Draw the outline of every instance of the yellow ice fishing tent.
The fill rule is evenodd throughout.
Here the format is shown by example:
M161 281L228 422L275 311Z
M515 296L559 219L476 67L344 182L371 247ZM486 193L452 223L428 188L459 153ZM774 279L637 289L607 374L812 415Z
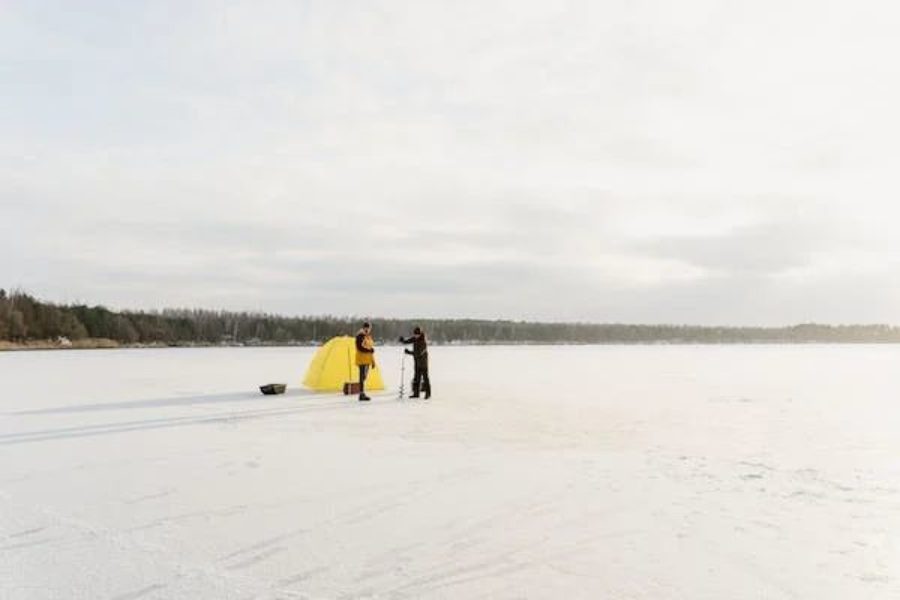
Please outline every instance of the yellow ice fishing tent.
M317 391L342 391L345 382L359 382L359 373L355 361L355 338L348 336L342 336L333 338L320 347L311 362L304 377L303 384L307 387ZM374 390L383 390L384 386L379 367L370 368L366 381L365 387L367 391Z

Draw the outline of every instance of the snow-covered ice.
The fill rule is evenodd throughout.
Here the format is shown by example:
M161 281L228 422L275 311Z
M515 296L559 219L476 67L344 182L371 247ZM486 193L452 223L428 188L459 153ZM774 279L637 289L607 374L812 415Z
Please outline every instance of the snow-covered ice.
M429 401L397 401L394 387L365 405L343 396L307 393L298 386L313 349L187 349L0 353L0 599L465 598L794 599L900 598L900 346L716 346L558 347L436 347L431 350L435 397ZM389 387L398 384L400 349L393 347L378 353ZM286 396L261 397L256 386L281 381L291 384Z

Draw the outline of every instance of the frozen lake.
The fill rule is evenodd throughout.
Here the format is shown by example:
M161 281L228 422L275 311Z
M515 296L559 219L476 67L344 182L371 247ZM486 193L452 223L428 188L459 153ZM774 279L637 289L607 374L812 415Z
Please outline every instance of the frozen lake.
M72 599L429 598L827 599L900 598L900 346L731 346L559 347L438 347L432 349L433 399L397 401L400 349L382 348L379 355L388 389L366 405L344 396L306 393L298 386L314 349L186 349L0 353L0 599ZM289 382L286 396L262 397L255 387L268 382Z

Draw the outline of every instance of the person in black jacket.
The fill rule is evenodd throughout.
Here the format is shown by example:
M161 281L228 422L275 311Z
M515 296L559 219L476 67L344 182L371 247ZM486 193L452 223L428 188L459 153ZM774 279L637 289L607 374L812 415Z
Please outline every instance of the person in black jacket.
M431 395L431 387L428 369L428 354L426 337L424 331L418 326L414 328L413 335L408 338L399 337L399 341L404 344L413 344L412 349L405 349L405 353L413 356L415 371L412 387L413 392L410 398L420 398L420 389L425 395L425 399L429 399Z

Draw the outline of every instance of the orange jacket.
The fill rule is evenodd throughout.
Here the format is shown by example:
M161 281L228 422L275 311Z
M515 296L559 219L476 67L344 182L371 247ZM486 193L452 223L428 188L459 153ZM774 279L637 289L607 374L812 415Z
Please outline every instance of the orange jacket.
M374 339L360 330L356 337L356 347L355 362L357 366L372 365L374 364Z

